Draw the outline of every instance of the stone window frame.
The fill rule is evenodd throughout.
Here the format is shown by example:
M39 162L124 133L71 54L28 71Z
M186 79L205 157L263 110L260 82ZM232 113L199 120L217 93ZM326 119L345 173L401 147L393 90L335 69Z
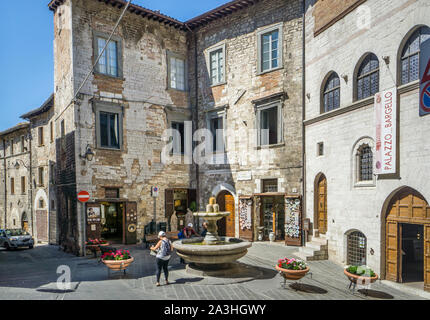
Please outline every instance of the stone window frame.
M99 149L115 151L123 151L123 132L124 130L123 125L124 109L122 105L115 103L105 101L97 100L93 100L93 112L95 113L96 135L95 134L96 140L96 148ZM118 114L118 119L119 123L118 127L119 135L119 148L114 148L103 146L101 144L100 118L100 117L100 112L104 112L109 113Z
M184 135L185 133L186 128L185 124L185 121L192 121L192 117L191 110L189 109L174 107L168 107L166 110L167 122L167 126L170 130L172 127L172 123L184 123ZM184 137L184 152L182 153L178 153L172 152L171 154L174 156L182 156L186 155L187 150L186 149L186 142ZM192 132L191 132L192 135L194 133ZM193 131L193 128L191 128L192 130Z
M284 144L284 139L283 108L283 99L273 101L269 102L255 105L256 121L257 137L257 148L268 148ZM277 115L278 119L277 130L278 128L277 134L278 138L277 143L273 144L261 145L261 111L269 109L274 107L278 108L277 109Z
M364 146L368 146L371 148L373 155L373 162L372 167L374 171L375 151L375 143L372 137L364 137L359 139L354 146L352 154L352 164L353 184L354 188L376 188L376 176L373 172L373 179L368 181L361 181L359 176L360 174L360 151Z
M227 84L226 63L227 54L226 51L226 45L225 41L223 42L206 49L205 55L207 68L208 70L209 80L211 87ZM212 80L211 56L212 53L221 49L222 50L223 64L223 70L224 72L222 81L217 82L213 83Z
M356 258L361 255L364 260L365 258L365 265L368 261L367 250L369 246L368 241L368 237L361 231L357 229L352 229L344 233L344 258L346 263L349 264L351 258ZM356 247L352 245L357 244L358 238L364 238L364 248ZM353 241L351 244L351 240Z
M283 68L283 54L284 50L283 27L283 22L272 25L263 27L256 32L257 40L257 75L260 75L278 70ZM278 30L278 52L279 62L278 67L274 68L270 68L266 70L263 70L262 65L262 35L275 31Z
M341 95L341 84L340 79L338 75L335 71L330 71L326 76L323 81L321 88L321 93L320 112L321 114L330 112L339 109L341 105L340 103ZM338 91L338 106L330 110L327 110L325 102L325 98L326 94L328 94L332 92L335 93L333 92ZM327 87L332 79L336 79L337 78L339 82L339 85L329 89L327 89Z
M99 71L99 66L98 62L94 69L94 73L116 79L123 79L123 42L122 38L116 35L111 36L111 41L115 41L117 44L117 76L112 75L107 73L103 73ZM107 41L110 35L99 31L93 30L93 65L94 65L98 56L99 49L98 44L98 38L102 38Z
M410 65L408 62L408 81L404 83L403 74L403 60L407 59L409 63L411 57L418 54L418 75L419 73L419 68L420 48L412 54L410 52L405 58L404 51L410 47L412 38L418 34L420 42L420 47L422 43L422 30L428 31L430 26L422 24L413 27L405 36L401 43L399 47L398 56L398 66L397 75L398 73L397 80L399 86L406 86L418 81L420 79L410 80L410 71L409 69Z
M219 156L226 156L227 152L227 138L225 134L227 129L227 113L228 105L224 106L220 107L209 110L206 111L205 119L207 131L208 129L211 133L211 120L217 118L222 118L223 124L223 133L224 150L219 151L213 150L213 152L208 152L206 155L212 156L211 155L218 157ZM213 145L214 149L217 147Z
M322 157L325 155L325 148L324 143L325 142L321 141L317 143L317 158Z
M189 90L188 77L187 78L188 72L188 63L186 55L178 53L173 52L169 50L166 50L166 54L167 74L167 84L166 88L169 90L176 90L182 92L186 92ZM171 66L170 59L173 58L179 59L184 61L184 89L179 89L171 87Z
M375 95L371 93L371 83L369 88L370 92L370 96L366 96L358 97L358 83L360 79L364 79L370 77L374 74L378 74L378 80L377 84L378 88L376 91L376 94L380 90L381 86L380 87L381 81L381 64L378 57L375 53L371 52L366 52L359 60L356 66L354 71L353 92L353 102L362 101L371 98ZM359 73L367 58L371 58L375 57L378 64L377 68L373 69L372 70L361 75Z

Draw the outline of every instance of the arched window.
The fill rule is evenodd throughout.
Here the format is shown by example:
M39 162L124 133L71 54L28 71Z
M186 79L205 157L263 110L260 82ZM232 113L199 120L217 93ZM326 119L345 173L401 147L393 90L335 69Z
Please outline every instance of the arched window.
M401 84L406 84L419 79L419 68L420 46L424 41L430 38L430 28L425 26L416 30L410 37L405 44L401 56L400 67L401 65Z
M347 235L347 264L357 266L366 265L367 261L366 252L367 254L367 241L366 237L362 232L358 231L353 231Z
M328 112L336 109L340 107L340 81L338 75L334 72L333 71L325 83L323 94L323 104L324 108L323 108L322 112Z
M358 181L373 181L373 155L371 147L368 145L363 145L363 146L359 148L357 156L358 158Z
M379 61L375 54L369 53L364 59L361 64L358 70L356 82L356 99L359 100L375 95L379 90Z

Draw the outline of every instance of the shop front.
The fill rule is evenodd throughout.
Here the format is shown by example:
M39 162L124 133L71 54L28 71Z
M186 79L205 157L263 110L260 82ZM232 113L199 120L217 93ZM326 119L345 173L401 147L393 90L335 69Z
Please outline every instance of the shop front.
M196 189L174 188L176 189L165 189L165 217L168 223L168 231L173 231L180 230L185 228L185 216L189 209L193 212L197 211L196 196ZM175 214L175 216L172 220L172 218Z

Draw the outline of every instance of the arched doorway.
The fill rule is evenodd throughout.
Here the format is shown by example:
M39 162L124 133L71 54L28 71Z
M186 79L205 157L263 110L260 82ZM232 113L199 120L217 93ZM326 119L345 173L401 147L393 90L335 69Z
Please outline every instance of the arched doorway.
M327 190L327 180L325 174L319 173L315 180L315 190L314 195L315 193L314 210L314 229L318 230L319 234L326 234L327 232Z
M227 190L222 190L217 196L217 202L219 205L221 211L226 211L231 212L229 216L218 221L218 233L220 236L235 237L235 200L233 195Z
M21 219L21 226L24 231L28 232L29 230L28 221L28 217L26 212L23 212Z
M430 292L430 206L423 196L418 192L409 187L405 187L393 193L387 200L384 207L385 227L385 276L387 280L399 282L424 282L424 288Z

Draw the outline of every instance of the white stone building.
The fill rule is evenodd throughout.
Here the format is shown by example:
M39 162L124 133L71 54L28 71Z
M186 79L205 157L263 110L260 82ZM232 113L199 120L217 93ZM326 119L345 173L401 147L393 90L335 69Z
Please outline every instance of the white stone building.
M333 11L330 6L336 1L320 2L308 1L306 7L306 85L305 92L306 186L305 191L306 215L313 223L314 234L327 239L329 259L345 265L355 263L367 264L385 279L401 282L425 282L426 289L430 289L430 209L427 201L430 201L430 144L427 140L430 116L419 117L419 89L417 65L419 54L418 42L430 38L430 2L423 0L414 1L400 0L369 0L365 1L343 1ZM374 93L397 87L397 163L396 174L386 175L375 175L374 165L376 124L374 106Z

